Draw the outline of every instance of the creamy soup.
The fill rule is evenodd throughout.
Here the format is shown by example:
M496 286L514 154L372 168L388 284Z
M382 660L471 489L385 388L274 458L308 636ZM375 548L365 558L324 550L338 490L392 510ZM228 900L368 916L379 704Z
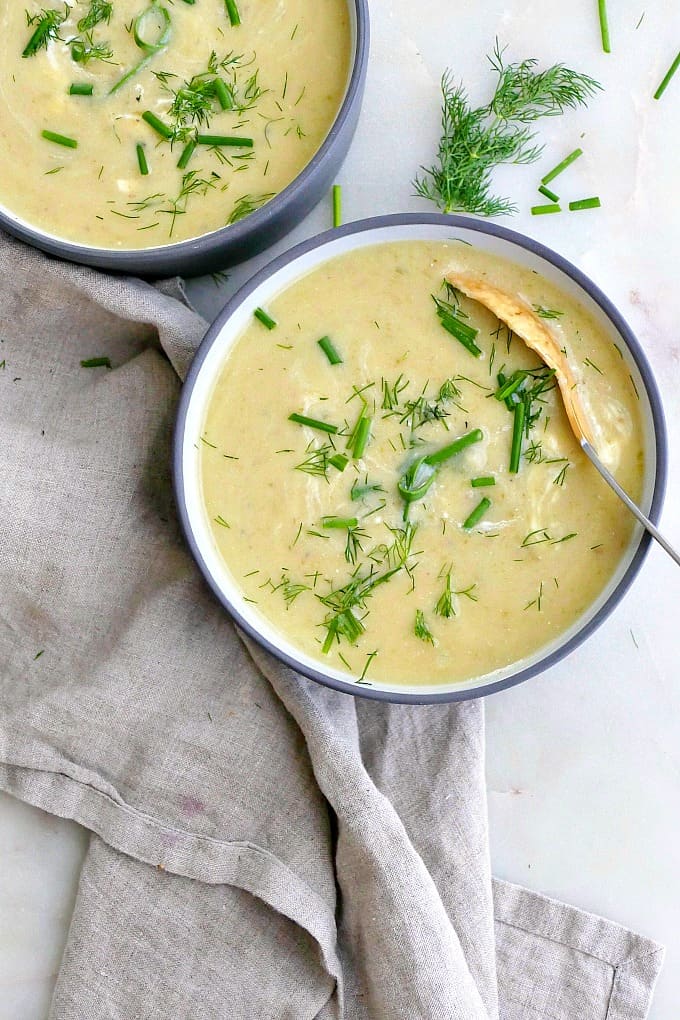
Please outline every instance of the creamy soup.
M553 377L536 356L485 309L441 284L451 270L475 272L523 299L551 329L569 355L602 458L633 497L640 497L643 454L637 392L620 352L583 308L538 274L454 241L450 243L401 242L368 247L329 261L279 294L243 333L226 360L207 407L200 452L203 498L216 546L248 601L310 657L368 682L438 684L477 678L531 655L570 626L598 598L631 538L631 518L585 458L571 433ZM517 401L524 404L519 450L513 442Z
M70 5L47 0L42 3L3 3L0 12L0 203L32 225L64 239L106 248L141 249L196 237L241 219L273 198L299 174L322 143L338 111L348 80L351 41L347 0L157 0L78 0Z

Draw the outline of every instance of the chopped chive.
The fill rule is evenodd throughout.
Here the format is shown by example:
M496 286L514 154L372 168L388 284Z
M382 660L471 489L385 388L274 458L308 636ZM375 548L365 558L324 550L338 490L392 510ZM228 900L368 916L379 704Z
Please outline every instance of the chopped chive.
M469 446L482 440L483 434L480 429L475 429L466 433L450 444L429 455L424 458L428 465L433 466L443 463Z
M473 488L493 486L496 484L495 477L493 476L482 476L471 479L471 485Z
M540 193L550 200L551 203L559 204L559 196L552 191L544 185L540 185L538 188L539 193Z
M344 471L346 467L349 462L348 458L342 454L336 454L328 459L328 463L335 467L338 471Z
M141 144L137 144L136 147L137 159L141 176L145 176L149 174L149 169L144 149Z
M599 197L595 196L588 198L569 202L569 210L573 211L598 208L602 205Z
M353 445L353 458L360 459L363 455L369 438L372 421L371 417L362 417L359 421Z
M582 149L577 148L568 155L550 171L546 175L541 178L541 183L546 186L549 183L562 172L578 158L583 154Z
M196 134L196 140L197 144L218 147L237 147L252 148L254 143L252 138L235 136L210 135Z
M218 77L216 77L213 82L213 87L215 95L220 105L223 110L232 110L234 105L233 96L230 90L222 79Z
M101 356L99 357L95 357L88 359L81 360L80 365L85 368L105 367L111 370L112 366L109 356Z
M330 529L346 529L355 528L358 526L358 522L357 518L343 518L335 516L324 516L322 519L322 527Z
M653 98L656 100L660 99L674 75L680 66L680 52L679 52L668 70L656 91Z
M241 22L239 11L235 0L225 0L225 4L229 19L232 26L239 26Z
M332 342L328 336L325 336L317 341L318 345L325 354L330 364L335 365L343 363L343 359L337 351Z
M519 469L522 447L522 440L524 429L526 413L526 403L522 400L514 406L514 416L512 442L509 469L510 473L517 473Z
M167 140L171 139L173 136L173 130L152 112L150 111L145 111L142 115L142 119L162 137Z
M89 83L72 83L69 88L69 95L84 96L91 96L93 93L93 84Z
M44 139L69 148L76 149L78 146L78 142L74 139L68 137L48 130L44 130L40 133Z
M183 169L187 166L195 149L196 144L193 140L186 145L181 154L177 164L177 168Z
M526 377L526 373L518 369L508 380L504 380L501 384L500 379L501 373L499 373L499 381L500 385L498 390L494 394L495 398L500 401L505 401L522 386Z
M542 215L561 212L561 208L559 204L546 204L531 207L530 211L533 216Z
M333 186L332 193L333 217L333 226L338 227L342 224L342 191L341 186L337 184Z
M338 427L334 425L309 417L296 413L289 414L288 420L296 423L305 426L325 432L329 434L336 434L338 431Z
M606 0L598 0L598 11L600 26L603 52L607 53L611 53L608 21L606 5Z
M253 313L254 317L260 321L268 330L272 330L277 326L277 322L263 309L261 307L257 307Z
M463 528L467 530L471 529L477 525L481 519L491 506L491 502L487 497L483 497L467 518L463 524Z
M478 357L483 353L474 340L480 331L466 324L458 315L454 306L437 298L433 295L436 307L436 313L444 329L457 339L469 352Z

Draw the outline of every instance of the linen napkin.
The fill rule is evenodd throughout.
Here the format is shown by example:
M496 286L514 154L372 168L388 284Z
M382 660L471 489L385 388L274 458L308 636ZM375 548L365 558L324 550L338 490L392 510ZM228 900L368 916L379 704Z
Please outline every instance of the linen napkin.
M172 422L181 378L206 325L183 301L178 281L156 286L60 263L0 236L0 592L0 787L23 800L86 826L92 833L50 1016L53 1020L183 1018L367 1020L404 1018L636 1020L645 1017L663 954L661 947L614 924L490 877L486 812L482 702L426 707L375 704L327 690L293 673L238 633L203 583L177 531L169 475ZM82 368L80 361L108 356L113 368Z

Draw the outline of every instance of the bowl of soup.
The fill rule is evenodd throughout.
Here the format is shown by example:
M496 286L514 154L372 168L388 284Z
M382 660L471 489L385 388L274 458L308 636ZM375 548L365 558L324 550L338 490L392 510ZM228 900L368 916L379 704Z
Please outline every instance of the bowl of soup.
M198 0L77 0L71 3L4 4L0 17L0 227L51 254L100 268L155 277L176 273L195 275L220 269L258 253L294 227L328 191L345 156L358 121L368 58L368 9L366 0Z
M568 358L599 456L647 514L657 520L665 485L666 435L659 394L642 349L621 316L594 284L562 257L527 237L486 222L441 215L401 215L353 223L300 245L265 268L230 301L207 333L186 380L179 407L174 448L174 475L180 518L190 549L208 583L239 627L290 667L307 677L346 693L400 702L436 702L482 696L525 680L568 654L605 619L630 585L648 549L648 537L595 471L573 436L553 374L506 324L455 288L449 277L476 276L520 300L549 329Z

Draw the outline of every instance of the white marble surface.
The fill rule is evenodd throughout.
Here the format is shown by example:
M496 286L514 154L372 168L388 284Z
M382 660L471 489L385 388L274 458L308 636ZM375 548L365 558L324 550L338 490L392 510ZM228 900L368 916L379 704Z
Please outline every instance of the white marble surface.
M609 5L613 54L601 53L595 0L566 5L554 0L488 0L482 5L456 0L372 0L373 44L365 106L357 136L342 173L345 219L428 207L412 195L410 182L419 162L427 161L437 136L440 74L447 65L467 83L473 98L484 99L492 79L484 58L497 34L513 60L536 55L542 63L564 62L600 78L606 90L584 111L545 122L540 131L547 148L539 166L509 168L498 175L498 186L517 199L523 211L504 222L551 245L588 272L620 308L644 344L662 390L669 427L670 475L663 526L670 540L680 546L680 285L680 205L676 199L680 148L680 74L659 103L652 100L652 92L680 47L680 7L656 1L624 0ZM587 644L548 674L487 701L491 842L495 873L610 917L666 944L668 953L650 1016L653 1020L677 1020L680 997L680 845L680 700L678 607L680 603L680 571L655 548L625 601ZM0 1020L42 1020L47 1014L49 998L65 936L87 834L0 794ZM579 144L586 153L560 181L560 190L574 198L600 194L602 210L533 218L528 213L540 175ZM236 271L218 289L210 279L190 284L194 301L210 317L226 298L271 253ZM329 207L323 204L278 250L329 225Z

